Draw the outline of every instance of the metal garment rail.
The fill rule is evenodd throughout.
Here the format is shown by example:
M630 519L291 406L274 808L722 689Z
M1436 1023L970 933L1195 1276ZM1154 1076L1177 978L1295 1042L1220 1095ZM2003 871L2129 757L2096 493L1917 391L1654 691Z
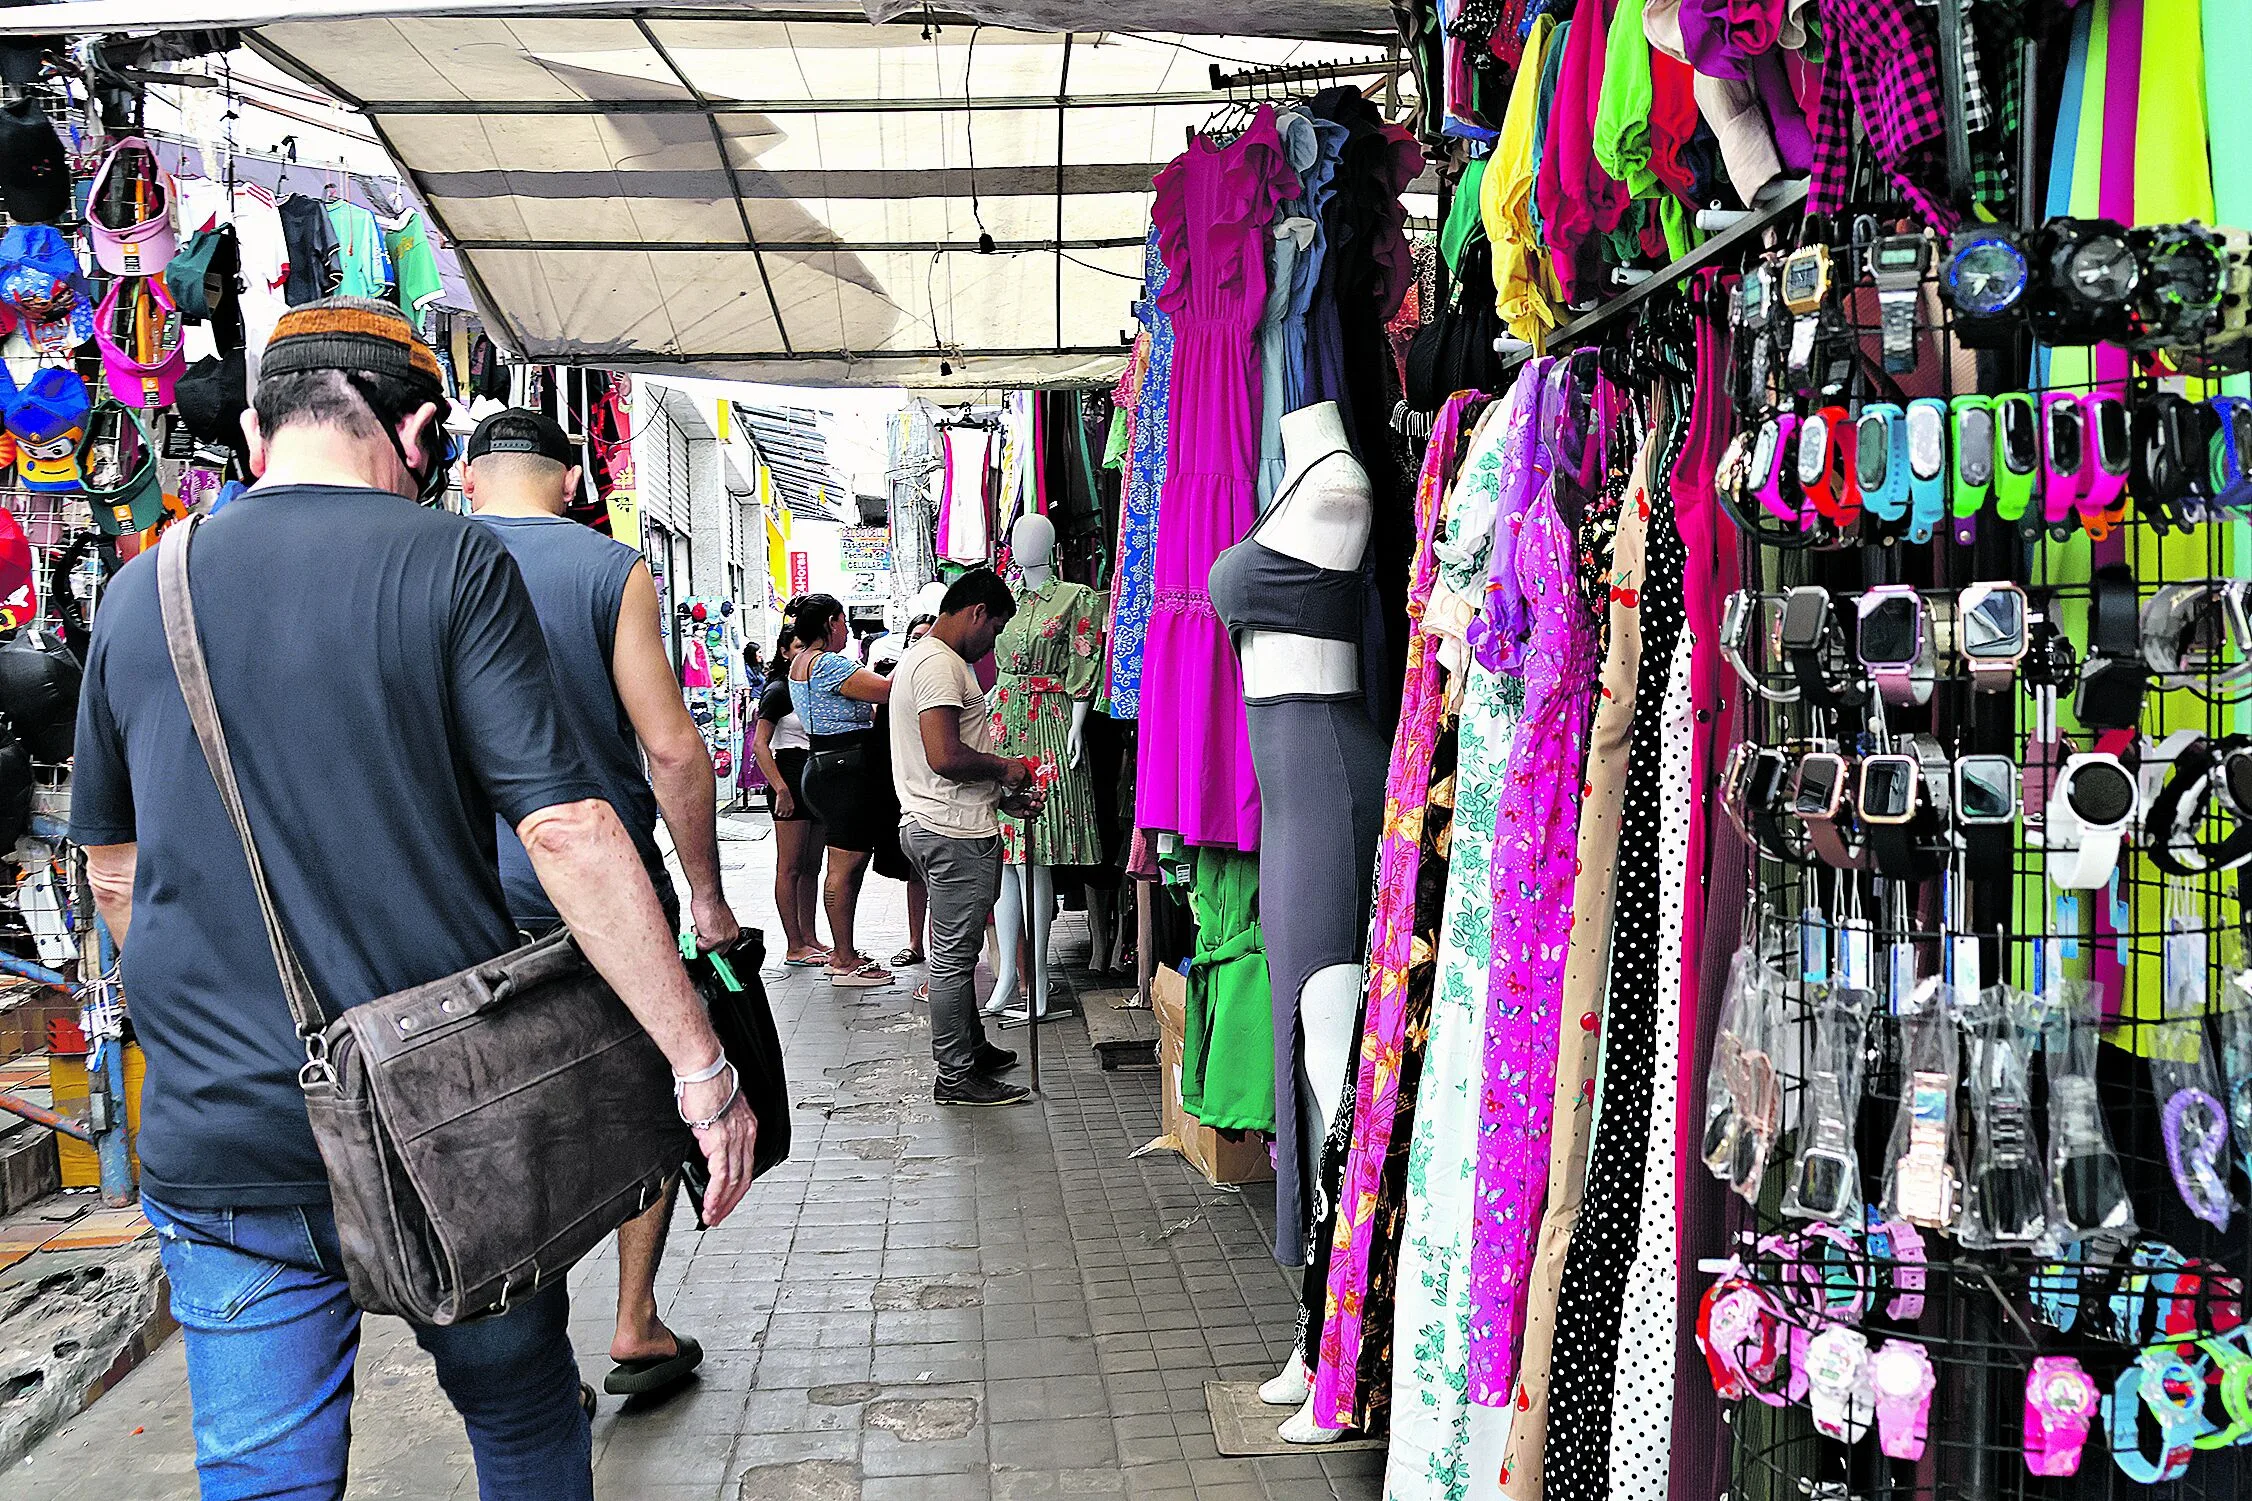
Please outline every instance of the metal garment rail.
M1545 340L1545 350L1552 352L1591 342L1647 300L1702 268L1727 261L1747 245L1755 245L1768 229L1800 211L1809 189L1805 179L1789 182L1773 201L1750 211L1745 218L1594 309L1555 329ZM1513 368L1533 355L1532 349L1514 351L1503 359L1503 368Z

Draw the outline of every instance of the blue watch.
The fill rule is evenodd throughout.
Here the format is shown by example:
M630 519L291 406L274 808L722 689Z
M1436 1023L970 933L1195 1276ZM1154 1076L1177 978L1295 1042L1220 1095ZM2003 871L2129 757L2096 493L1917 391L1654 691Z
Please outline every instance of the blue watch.
M2210 491L2217 509L2241 511L2252 510L2252 399L2233 395L2214 396L2208 404L2213 416L2210 441Z
M1926 544L1944 519L1948 473L1948 402L1937 398L1919 398L1908 405L1906 417L1907 465L1911 497L1909 541Z
M1908 435L1905 413L1893 403L1873 403L1862 407L1855 431L1855 474L1863 508L1883 522L1898 522L1906 513L1910 492Z
M2185 1360L2174 1345L2147 1347L2123 1370L2105 1403L2111 1452L2122 1473L2138 1484L2157 1484L2177 1479L2184 1473L2195 1450L2195 1439L2213 1427L2204 1414L2206 1359ZM2158 1424L2160 1441L2156 1458L2143 1453L2138 1416L2146 1409Z

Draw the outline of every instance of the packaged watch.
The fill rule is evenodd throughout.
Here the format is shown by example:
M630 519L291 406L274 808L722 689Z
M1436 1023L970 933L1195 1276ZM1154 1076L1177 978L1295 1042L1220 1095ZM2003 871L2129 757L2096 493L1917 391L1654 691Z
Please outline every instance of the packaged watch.
M2036 1040L2037 1007L2032 997L2004 984L1982 990L1964 1018L1968 1092L1970 1154L1966 1172L1964 1202L1956 1234L1959 1244L1974 1249L2035 1245L2047 1232L2044 1158L2035 1128L2030 1087L2030 1059Z
M1865 1217L1855 1133L1865 1059L1866 1026L1876 999L1873 992L1829 983L1813 990L1813 1033L1804 1062L1797 1149L1782 1206L1784 1215L1859 1226Z
M1935 990L1918 988L1926 1003L1902 1014L1901 1097L1886 1155L1881 1201L1884 1217L1934 1230L1951 1231L1961 1206L1961 1167L1955 1159L1957 1082L1959 1065L1958 992L1943 985Z
M2119 1158L2113 1146L2095 1075L2100 1029L2100 988L2089 982L2057 975L2054 965L2041 1005L2041 1045L2048 1088L2047 1199L2050 1221L2048 1241L2053 1254L2091 1237L2128 1238L2138 1229Z
M2225 1233L2233 1216L2233 1199L2228 1185L2230 1117L2223 1095L2222 1071L2203 1026L2208 997L2208 935L2200 929L2179 928L2166 934L2163 951L2163 1000L2160 1021L2144 1028L2154 1093L2159 1105L2161 1139L2174 1185L2191 1214Z
M1734 958L1724 997L1708 1078L1702 1154L1709 1171L1749 1201L1756 1203L1781 1120L1781 1073L1777 1056L1778 1019L1787 985L1782 971L1746 945Z

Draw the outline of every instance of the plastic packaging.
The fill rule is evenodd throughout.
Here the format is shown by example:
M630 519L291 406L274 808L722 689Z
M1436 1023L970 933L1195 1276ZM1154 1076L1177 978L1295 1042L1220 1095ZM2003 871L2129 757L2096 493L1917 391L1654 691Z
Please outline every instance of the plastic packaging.
M1964 1247L1982 1249L2038 1243L2047 1232L2045 1161L2035 1129L2029 1080L2031 1048L2039 1012L2034 997L2003 984L1983 990L1964 1018L1965 1047L1969 1073L1970 1153L1962 1211L1955 1236Z
M2223 1099L2221 1072L2204 1027L2209 969L2207 935L2201 931L2170 931L2165 938L2163 963L2164 1001L2149 1059L2154 1092L2160 1104L2161 1134L2174 1184L2192 1214L2225 1233L2232 1218L2233 1202L2228 1186L2229 1111Z
M1901 1012L1903 1087L1887 1151L1881 1200L1885 1217L1940 1231L1951 1231L1961 1205L1962 1176L1952 1149L1957 1137L1955 1111L1960 1053L1953 987L1921 985L1913 988L1914 1008Z
M1749 1201L1756 1202L1781 1121L1781 1087L1775 1043L1785 982L1782 972L1747 946L1735 955L1722 1005L1722 1013L1709 1072L1703 1154L1708 1170Z
M2236 1152L2247 1173L2252 1175L2252 966L2248 966L2243 938L2232 930L2223 938L2222 976L2215 1008L2215 1022Z
M1813 1036L1806 1056L1797 1153L1781 1209L1786 1215L1859 1226L1865 1217L1854 1128L1861 1097L1867 1020L1876 997L1869 991L1829 984L1812 990Z
M2119 1159L2113 1146L2096 1081L2096 1059L2100 1036L2099 987L2088 981L2064 978L2052 968L2049 987L2040 1011L2041 1039L2048 1086L2047 1202L2050 1218L2046 1247L2052 1255L2093 1235L2123 1240L2133 1236L2138 1228Z

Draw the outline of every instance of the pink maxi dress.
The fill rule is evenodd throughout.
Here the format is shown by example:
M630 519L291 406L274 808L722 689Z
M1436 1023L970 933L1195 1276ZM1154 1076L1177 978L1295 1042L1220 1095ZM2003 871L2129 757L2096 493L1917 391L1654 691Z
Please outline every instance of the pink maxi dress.
M1248 129L1224 148L1201 136L1157 175L1153 217L1168 278L1156 301L1171 316L1174 339L1165 476L1161 487L1153 565L1154 600L1145 646L1138 754L1136 824L1144 830L1177 832L1187 843L1256 850L1260 831L1260 805L1236 656L1208 595L1209 571L1219 554L1242 539L1256 516L1255 479L1260 447L1260 375L1255 335L1267 294L1266 248L1275 206L1301 192L1267 106Z

